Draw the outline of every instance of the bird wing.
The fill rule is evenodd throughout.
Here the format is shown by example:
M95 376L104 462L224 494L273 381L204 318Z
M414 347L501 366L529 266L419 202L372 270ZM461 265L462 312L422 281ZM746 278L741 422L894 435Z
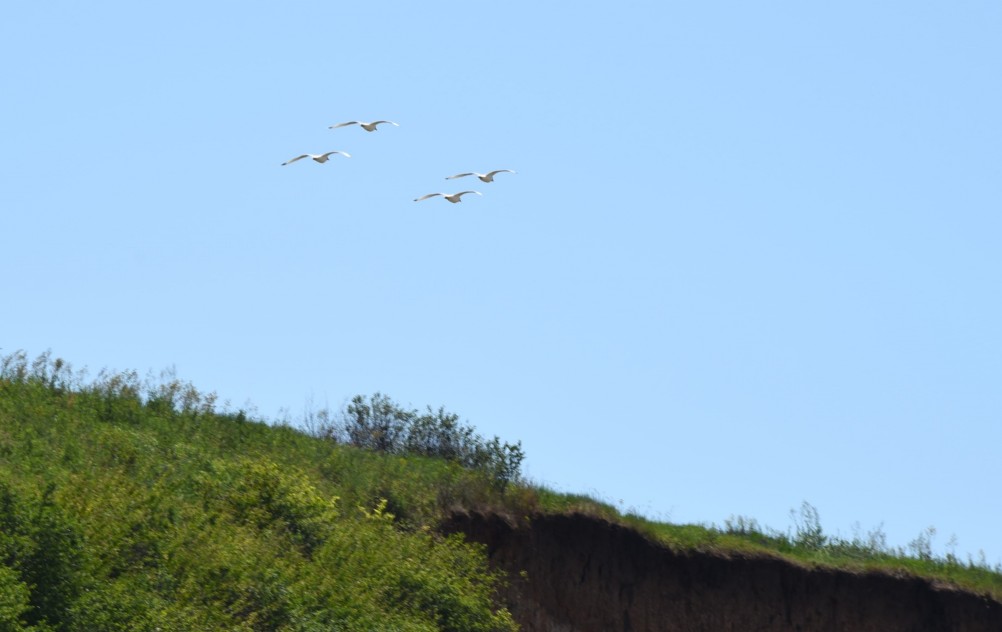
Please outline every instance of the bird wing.
M478 175L472 172L467 172L469 173L462 173L447 177L444 179L452 179L464 177L474 175Z
M497 174L502 172L515 173L514 171L506 169L498 169L500 170L495 170L488 173L487 176L491 177Z
M346 122L333 125L328 128L331 129L347 126L349 125L362 124L358 121L348 121L350 122Z
M282 166L292 163L301 159L304 158L310 157L310 155L308 154L303 154L287 161L283 163L282 162Z
M482 196L482 193L479 192L474 190L467 190L469 191L465 191L455 194L454 194L457 198L469 193L474 193L478 195Z
M432 193L423 196L414 200L415 201L421 201L432 197L444 195L445 194L439 193Z
M339 154L349 158L352 157L347 152L339 151L332 151L324 154L324 156L329 156L333 154Z
M375 121L370 125L375 126L379 124L386 123L387 123L391 124L395 126L399 126L400 125L396 123L391 121L383 120L378 120L380 121Z

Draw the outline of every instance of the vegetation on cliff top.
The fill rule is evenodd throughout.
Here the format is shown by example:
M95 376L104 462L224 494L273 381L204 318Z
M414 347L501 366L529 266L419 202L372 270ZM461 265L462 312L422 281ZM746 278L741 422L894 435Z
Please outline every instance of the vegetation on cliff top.
M484 548L438 532L439 522L453 510L494 510L518 520L538 512L583 512L633 527L668 546L732 554L775 555L799 563L918 574L1002 599L1002 570L978 561L932 556L928 533L917 538L912 551L888 550L878 531L846 541L823 533L816 510L805 504L788 534L764 529L748 518L735 518L722 527L655 523L582 496L558 494L520 480L521 445L483 438L445 409L408 410L382 395L355 398L341 411L309 411L297 428L249 420L243 412L217 412L214 398L169 375L143 380L134 372L102 373L92 380L46 354L33 361L19 352L0 360L0 630L497 630L516 630L509 612L494 600L503 578L488 568Z
M693 550L731 556L759 556L778 557L795 564L840 569L852 572L880 572L898 576L906 575L922 577L1002 601L1002 565L991 566L983 556L963 560L950 551L942 555L936 554L932 546L936 531L931 526L920 533L905 547L892 547L887 544L885 535L879 527L864 533L857 531L849 538L826 533L821 524L818 510L806 501L796 510L790 510L792 526L785 532L761 525L755 519L741 516L732 517L722 525L675 524L655 521L630 513L623 515L613 506L586 496L561 494L539 489L540 503L548 512L581 513L601 518L633 528L650 539L675 550Z

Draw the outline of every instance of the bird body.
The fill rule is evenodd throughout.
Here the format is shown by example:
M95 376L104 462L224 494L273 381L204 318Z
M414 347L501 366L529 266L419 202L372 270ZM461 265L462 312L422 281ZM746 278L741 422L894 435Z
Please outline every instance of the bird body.
M391 121L380 120L378 121L370 122L352 121L336 124L329 127L331 129L352 125L358 125L368 132L376 131L378 125L383 123L390 124L394 126L400 126L396 123Z
M499 169L484 174L475 172L470 172L458 174L451 176L445 178L448 179L454 179L473 175L478 177L482 181L486 183L493 182L496 174L504 172L515 173L514 171L506 169Z
M281 164L284 166L292 163L304 158L311 158L318 163L323 163L328 161L330 156L334 154L339 154L351 158L350 154L342 151L332 151L320 155L308 154L303 154L287 161Z
M451 194L439 193L434 193L428 194L414 200L415 202L424 200L436 196L440 196L452 203L458 203L462 201L461 198L464 194L473 193L483 196L480 192L471 190Z

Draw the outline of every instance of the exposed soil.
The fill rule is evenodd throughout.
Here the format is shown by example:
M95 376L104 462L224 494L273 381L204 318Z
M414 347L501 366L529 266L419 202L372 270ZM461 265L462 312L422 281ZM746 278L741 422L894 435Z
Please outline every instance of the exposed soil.
M864 632L1002 632L1002 602L912 577L808 568L783 560L767 557L729 556L698 552L678 553L651 541L631 529L585 515L537 515L525 526L515 526L499 515L455 514L443 529L466 534L469 539L486 544L492 565L507 571L510 583L502 597L525 632L699 632L703 631Z

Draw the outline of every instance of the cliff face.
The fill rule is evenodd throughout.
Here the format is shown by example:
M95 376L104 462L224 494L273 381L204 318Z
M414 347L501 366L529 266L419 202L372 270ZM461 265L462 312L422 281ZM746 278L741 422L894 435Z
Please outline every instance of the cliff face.
M492 564L507 571L510 583L503 598L525 632L697 632L701 631L864 632L1002 632L1002 603L962 591L936 586L926 580L882 574L810 569L776 559L757 557L729 557L700 553L676 553L649 541L635 531L584 515L539 515L526 526L516 527L497 515L455 514L444 530L463 533L471 540L486 544Z

